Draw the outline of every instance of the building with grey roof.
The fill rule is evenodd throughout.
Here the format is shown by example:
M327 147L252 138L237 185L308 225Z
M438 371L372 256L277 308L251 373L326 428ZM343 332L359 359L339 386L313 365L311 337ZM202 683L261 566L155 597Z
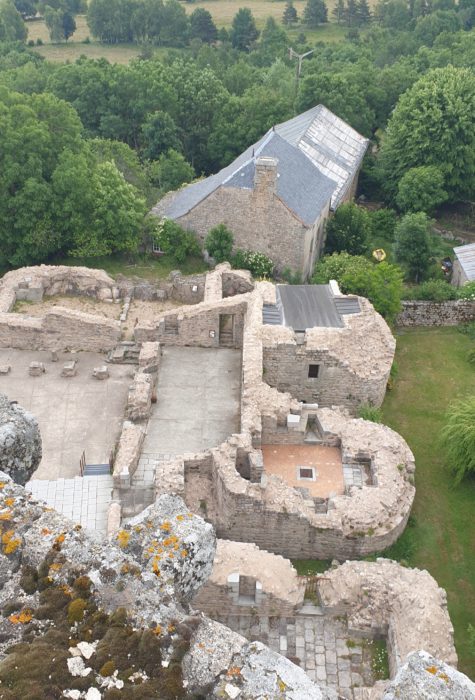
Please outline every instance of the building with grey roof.
M304 113L271 129L256 143L218 173L166 195L151 211L159 216L173 219L189 230L194 230L202 241L210 229L223 222L233 232L235 247L258 251L270 256L281 270L286 268L300 273L305 280L311 273L315 262L323 247L325 222L332 210L354 196L359 170L367 147L368 141L321 104Z
M459 287L464 285L465 283L475 281L475 243L471 243L463 246L454 247L455 260L454 263L452 279L452 284Z

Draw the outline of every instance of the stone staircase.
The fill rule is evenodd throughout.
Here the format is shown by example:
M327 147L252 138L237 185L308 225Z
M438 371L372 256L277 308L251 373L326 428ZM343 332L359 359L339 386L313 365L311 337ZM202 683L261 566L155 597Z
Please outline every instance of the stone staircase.
M106 362L114 364L131 364L138 365L138 360L140 351L140 347L133 341L122 341L115 346L108 354Z

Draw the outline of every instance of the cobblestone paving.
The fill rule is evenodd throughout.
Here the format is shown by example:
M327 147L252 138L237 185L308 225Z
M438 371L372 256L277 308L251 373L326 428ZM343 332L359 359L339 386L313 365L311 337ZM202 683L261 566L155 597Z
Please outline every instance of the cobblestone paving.
M353 700L353 686L373 685L374 681L368 656L364 651L364 646L349 635L346 621L342 618L329 617L319 613L312 615L300 615L295 618L281 618L253 615L224 617L221 621L250 640L258 640L268 645L271 649L284 655L303 668L311 679L337 690L342 697Z
M167 461L173 458L175 455L168 453L147 453L143 452L139 460L138 466L133 478L133 485L139 486L148 486L153 484L155 479L155 471L157 466L160 462Z

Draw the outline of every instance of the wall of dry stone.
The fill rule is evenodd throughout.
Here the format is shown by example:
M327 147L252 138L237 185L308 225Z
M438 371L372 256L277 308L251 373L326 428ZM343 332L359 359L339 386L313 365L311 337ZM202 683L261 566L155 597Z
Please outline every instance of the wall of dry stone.
M454 326L470 322L475 320L475 301L459 300L439 302L429 301L402 301L402 312L396 317L396 325L404 327L421 326Z

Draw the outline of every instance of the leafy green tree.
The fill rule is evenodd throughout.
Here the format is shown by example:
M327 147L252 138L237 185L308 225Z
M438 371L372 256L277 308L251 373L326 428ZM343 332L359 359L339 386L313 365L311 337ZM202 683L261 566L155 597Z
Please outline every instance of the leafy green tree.
M177 263L182 264L188 256L196 256L200 254L200 247L197 239L193 232L186 230L177 223L170 219L166 219L159 222L155 236L155 239L163 252L173 258Z
M465 477L475 475L475 396L468 397L455 401L450 407L446 415L446 421L441 431L441 442L447 458L447 466L454 476L455 483L459 484Z
M12 0L1 0L0 5L0 41L25 41L27 37L27 30L22 18L22 16L15 6Z
M430 221L424 212L406 214L397 225L395 231L395 241L394 250L396 259L406 267L410 279L416 282L421 281L429 268L431 252L429 234Z
M210 13L203 8L196 8L190 16L190 38L198 38L205 43L212 43L216 41L218 32L215 24Z
M337 281L342 292L348 294L356 294L368 298L378 312L382 314L389 322L393 321L401 308L401 298L403 287L403 274L399 267L383 262L376 264L362 256L353 256L345 252L325 256L317 263L312 283L326 283L332 279Z
M268 17L261 35L256 54L260 58L259 62L264 65L272 65L279 55L284 56L287 51L288 43L288 37L286 32L283 27L277 24L276 20L272 17Z
M259 33L256 27L254 18L249 8L240 8L233 19L230 35L232 46L240 51L249 51L254 43L259 38Z
M166 0L164 4L162 19L162 24L157 43L167 46L185 46L188 40L189 26L189 22L188 17L184 8L177 0Z
M345 12L345 17L346 23L348 27L353 27L358 24L358 9L357 0L347 0L347 4Z
M398 185L398 191L396 199L397 206L404 212L410 211L415 212L421 211L430 214L443 202L447 199L447 194L444 188L444 176L438 167L434 166L420 166L415 168L412 168L405 172Z
M406 0L379 0L375 9L375 18L381 26L393 29L402 30L406 28L411 20L411 15Z
M87 22L92 34L103 42L112 44L132 41L133 37L133 33L131 27L131 21L133 5L127 0L91 0L88 4L87 17Z
M450 66L430 71L414 84L400 99L390 119L381 150L381 166L388 194L395 198L398 184L406 171L419 166L437 166L442 173L449 201L473 197L475 193L475 77L472 70Z
M417 20L414 32L415 37L428 46L432 46L437 37L443 32L458 32L461 28L461 21L455 10L437 10Z
M30 17L35 17L37 10L35 2L32 0L14 0L14 4L16 8L23 18Z
M372 235L375 238L382 238L388 241L392 241L394 236L395 229L397 222L397 217L395 211L391 209L384 208L370 212L370 219Z
M292 0L287 0L282 19L284 25L289 26L298 22L298 16L297 11L294 6Z
M63 12L59 9L55 9L47 5L44 12L45 25L47 26L50 38L53 43L58 43L65 39L63 23Z
M354 255L364 254L368 251L369 241L369 236L371 228L370 218L366 210L352 203L345 203L340 206L329 220L326 229L326 234L325 253L330 254L334 252L340 252L344 251Z
M150 163L150 173L151 179L159 188L161 193L164 194L171 190L175 190L185 183L191 182L195 176L195 172L192 166L187 162L182 154L170 148L166 153L162 153L157 161Z
M211 257L215 259L217 263L231 260L231 256L234 240L232 232L223 224L219 224L209 231L205 239L205 247Z
M307 0L307 3L304 9L303 20L306 25L310 27L315 27L328 21L328 14L326 5L324 0Z
M178 129L173 119L168 112L161 111L157 111L147 115L142 126L142 135L141 139L143 156L148 159L153 160L157 159L162 153L166 153L170 149L177 151L182 151L183 147L178 135Z

